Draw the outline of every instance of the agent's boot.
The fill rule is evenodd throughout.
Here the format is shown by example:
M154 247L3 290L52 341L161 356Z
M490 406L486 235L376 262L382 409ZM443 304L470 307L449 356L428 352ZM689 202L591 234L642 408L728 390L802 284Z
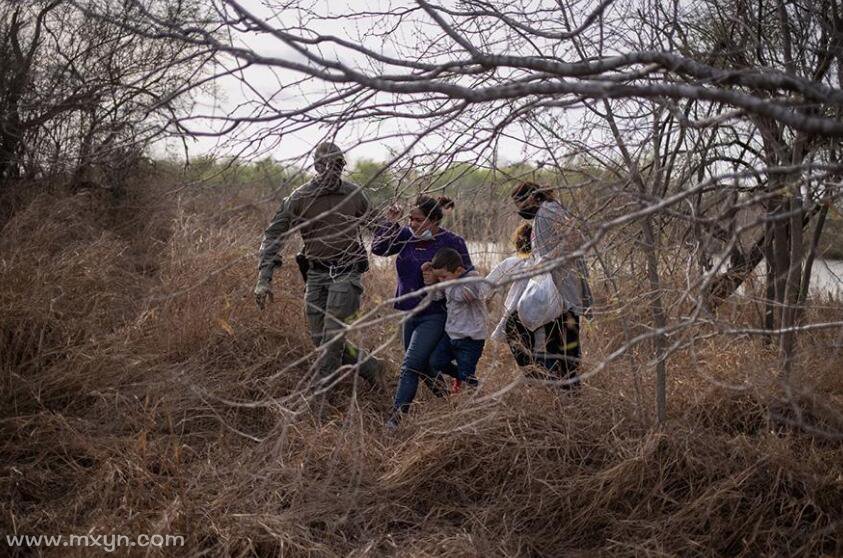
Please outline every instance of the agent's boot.
M360 363L358 373L370 386L374 390L380 392L384 392L388 391L386 376L387 376L387 368L385 361L369 356L367 359Z
M348 343L344 347L342 364L349 364L358 366L357 370L359 376L367 382L371 388L377 391L387 391L386 377L387 367L385 361L376 358L364 351Z

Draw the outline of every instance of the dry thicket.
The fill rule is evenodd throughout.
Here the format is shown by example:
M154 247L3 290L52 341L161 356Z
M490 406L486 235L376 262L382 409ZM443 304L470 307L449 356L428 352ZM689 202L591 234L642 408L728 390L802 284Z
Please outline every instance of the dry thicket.
M641 555L840 555L843 551L843 447L839 438L843 391L838 358L828 352L835 335L826 329L802 337L790 400L778 391L778 354L756 337L705 337L671 355L667 424L652 428L653 378L639 372L649 356L633 350L591 375L578 398L561 398L542 385L509 385L520 376L506 351L493 345L481 361L482 397L473 401L461 394L444 401L425 397L395 438L386 436L381 427L390 396L343 383L332 399L336 409L320 424L294 398L305 365L283 368L311 351L301 315L301 281L289 266L278 273L276 304L259 314L251 298L258 236L273 207L256 204L253 190L178 189L175 178L150 172L118 204L95 193L43 192L22 203L0 233L0 370L2 374L2 520L4 533L63 533L184 534L186 548L152 550L152 555L268 556ZM610 305L585 328L585 371L592 370L625 340L638 321L633 311L613 312ZM391 295L394 277L390 266L367 274L367 308ZM616 293L597 279L595 285L602 300L617 300L641 288L632 281L621 282ZM395 335L398 325L390 320L361 335L368 346ZM721 308L734 324L753 323L752 306L735 303ZM842 307L833 301L811 307L817 321L830 320ZM397 363L402 351L394 339L386 355Z

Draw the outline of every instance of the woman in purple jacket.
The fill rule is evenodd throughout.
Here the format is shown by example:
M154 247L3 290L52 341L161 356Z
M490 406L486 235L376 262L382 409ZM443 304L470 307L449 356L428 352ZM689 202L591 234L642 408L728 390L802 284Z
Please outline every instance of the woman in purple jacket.
M461 254L466 271L474 269L464 239L440 226L444 209L453 207L453 202L444 196L436 199L421 194L409 214L408 225L402 227L397 221L400 216L400 210L392 210L386 214L388 223L376 228L371 253L381 256L397 255L396 264L398 282L395 297L399 298L423 289L425 281L422 265L431 261L438 250L444 247L453 248ZM416 394L420 377L438 394L429 362L431 354L444 334L446 311L444 299L433 301L425 293L396 300L394 308L410 313L404 321L402 335L405 352L395 397L393 414L387 423L389 430L397 427L401 414L407 411Z

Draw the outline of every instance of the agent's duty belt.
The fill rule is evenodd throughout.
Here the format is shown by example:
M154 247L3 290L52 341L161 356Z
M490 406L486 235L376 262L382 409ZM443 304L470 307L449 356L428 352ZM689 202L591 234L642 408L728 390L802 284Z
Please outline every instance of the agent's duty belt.
M332 276L337 276L349 273L363 273L369 270L368 260L360 260L352 262L341 262L341 263L311 259L308 260L309 268L319 272L328 273Z

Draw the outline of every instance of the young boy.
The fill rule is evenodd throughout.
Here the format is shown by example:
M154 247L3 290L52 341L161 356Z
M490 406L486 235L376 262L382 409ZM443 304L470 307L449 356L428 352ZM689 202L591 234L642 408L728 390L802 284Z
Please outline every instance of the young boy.
M461 383L474 387L478 385L476 369L488 335L487 324L488 314L485 301L486 295L484 285L479 282L446 286L443 292L436 293L434 297L446 297L447 316L444 336L431 355L430 361L432 370L457 377L454 390L458 390ZM450 281L470 277L481 277L475 270L467 272L463 266L460 253L451 248L442 248L434 256L429 267L437 282Z

